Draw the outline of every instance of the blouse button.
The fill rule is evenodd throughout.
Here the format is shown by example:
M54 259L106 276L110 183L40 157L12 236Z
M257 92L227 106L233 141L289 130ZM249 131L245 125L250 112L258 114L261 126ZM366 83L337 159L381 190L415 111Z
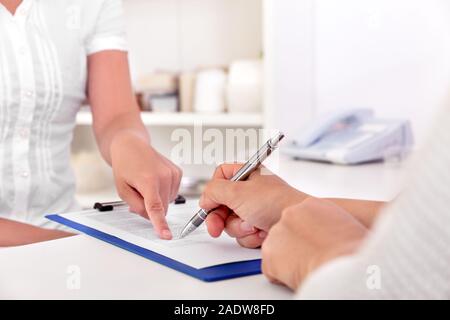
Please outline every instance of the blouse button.
M18 15L25 16L27 15L27 10L23 8L19 8L17 12Z
M30 177L29 176L29 172L28 171L24 171L21 173L21 177L26 178Z
M25 93L24 93L27 98L32 98L34 93L32 92L34 91L25 91Z
M25 128L24 128L22 129L21 129L19 133L21 138L24 139L28 138L29 134L29 130Z

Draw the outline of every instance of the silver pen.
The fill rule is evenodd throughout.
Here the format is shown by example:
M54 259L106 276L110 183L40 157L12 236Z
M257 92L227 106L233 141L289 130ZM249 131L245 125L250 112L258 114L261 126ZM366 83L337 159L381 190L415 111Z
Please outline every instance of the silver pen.
M233 181L243 181L247 179L253 172L259 168L262 163L277 147L279 142L284 138L284 134L280 132L275 136L267 141L242 167L230 180ZM209 210L200 209L189 221L183 229L179 235L179 239L184 238L198 228L205 220L209 213L211 213L218 208L216 208Z

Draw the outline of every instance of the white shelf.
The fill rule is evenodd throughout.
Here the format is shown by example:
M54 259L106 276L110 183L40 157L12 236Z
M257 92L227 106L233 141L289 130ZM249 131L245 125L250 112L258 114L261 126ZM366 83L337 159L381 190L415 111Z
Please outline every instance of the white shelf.
M190 126L197 124L205 126L226 127L261 127L263 124L263 118L262 114L258 113L239 114L235 113L211 114L181 113L162 113L142 112L141 115L144 124L150 126ZM77 125L92 125L92 115L90 111L86 110L81 110L77 115Z

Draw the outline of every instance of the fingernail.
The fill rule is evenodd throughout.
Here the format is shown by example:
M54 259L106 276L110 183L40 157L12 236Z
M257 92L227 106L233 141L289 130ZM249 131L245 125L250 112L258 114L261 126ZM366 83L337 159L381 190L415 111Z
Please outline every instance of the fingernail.
M163 239L168 240L172 239L172 232L171 234L170 230L166 230L168 229L164 230L163 230L161 234Z
M251 225L245 221L243 221L240 226L241 230L245 232L253 232L257 230Z
M260 231L258 234L258 235L261 239L265 239L267 236L267 232L263 231Z

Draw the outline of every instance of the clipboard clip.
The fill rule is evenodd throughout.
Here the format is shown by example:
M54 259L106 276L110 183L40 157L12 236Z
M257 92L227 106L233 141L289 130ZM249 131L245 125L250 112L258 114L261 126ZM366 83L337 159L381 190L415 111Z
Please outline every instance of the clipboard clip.
M101 212L112 211L116 208L123 207L127 206L127 203L123 201L114 201L112 202L102 202L104 203L96 202L93 207L93 208ZM179 205L177 204L182 204L186 203L186 199L182 195L178 195L174 201L174 204Z

